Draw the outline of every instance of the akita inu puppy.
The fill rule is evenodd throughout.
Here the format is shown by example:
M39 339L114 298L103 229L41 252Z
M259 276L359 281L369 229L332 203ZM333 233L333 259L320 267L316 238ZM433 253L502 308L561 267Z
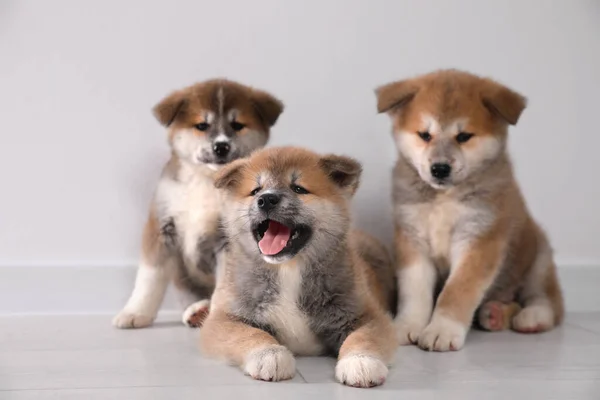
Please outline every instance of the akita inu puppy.
M217 259L223 243L220 224L223 201L219 191L214 186L214 171L234 160L244 157L267 143L270 130L283 110L283 104L270 94L232 81L216 79L200 83L175 92L163 99L153 110L159 122L167 128L169 143L172 149L171 158L164 168L150 208L149 216L143 232L141 258L133 291L124 309L114 318L113 323L117 328L141 328L150 325L155 319L169 282L174 281L184 307L183 322L189 326L199 326L208 312L210 297L214 288Z
M295 373L294 355L319 355L330 354L338 356L335 374L339 381L352 386L368 387L382 384L387 376L388 368L398 345L391 315L395 307L395 283L393 267L385 247L369 236L351 229L350 201L357 188L362 166L351 158L333 155L322 156L300 148L272 148L259 151L248 159L239 160L221 170L216 179L216 185L228 193L228 212L224 214L225 231L228 242L209 313L201 332L201 345L207 354L224 359L241 367L245 373L256 379L277 381L291 378Z
M525 98L499 83L455 70L445 70L382 86L377 91L379 111L390 115L399 156L393 175L396 235L395 246L398 260L400 305L397 326L401 344L417 343L423 349L442 351L461 349L478 306L477 322L486 329L499 330L509 326L517 332L538 332L550 329L561 322L563 315L563 302L551 249L545 234L531 216L514 177L507 149L508 126L516 124L526 105Z

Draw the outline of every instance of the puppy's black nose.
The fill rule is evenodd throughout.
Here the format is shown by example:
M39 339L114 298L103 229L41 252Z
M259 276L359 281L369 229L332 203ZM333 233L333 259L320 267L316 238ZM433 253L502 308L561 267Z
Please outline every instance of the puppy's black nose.
M448 177L450 175L451 171L451 167L449 164L443 163L436 163L431 166L431 172L432 176L438 179L444 179Z
M272 209L278 204L280 200L280 196L276 194L272 193L268 193L261 195L257 200L257 204L260 209L266 212L267 212Z
M223 158L224 157L228 154L230 150L230 146L228 143L224 142L218 142L213 145L213 152L214 152L216 156Z

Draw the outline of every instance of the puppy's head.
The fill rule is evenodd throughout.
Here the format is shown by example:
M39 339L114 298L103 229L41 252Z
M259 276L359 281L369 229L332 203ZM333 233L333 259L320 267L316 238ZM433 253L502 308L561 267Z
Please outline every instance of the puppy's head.
M514 91L491 80L455 70L443 70L407 80L392 83L381 87L376 90L379 112L387 112L393 120L393 132L400 155L416 169L423 180L436 189L445 189L457 184L485 169L505 152L507 126L516 124L526 105L526 99Z
M268 139L270 129L276 122L283 109L283 104L270 94L227 80L209 80L172 93L154 107L153 112L158 121L169 130L169 142L173 150L180 159L195 164L204 164L215 169L236 159L247 156L253 151L264 146Z
M218 172L214 185L229 192L231 212L225 213L225 224L229 238L240 243L247 253L258 256L270 263L277 264L287 261L297 255L315 260L322 257L345 239L350 223L350 200L357 189L361 173L361 165L351 158L334 155L320 155L304 149L289 147L263 149L249 158L236 161Z

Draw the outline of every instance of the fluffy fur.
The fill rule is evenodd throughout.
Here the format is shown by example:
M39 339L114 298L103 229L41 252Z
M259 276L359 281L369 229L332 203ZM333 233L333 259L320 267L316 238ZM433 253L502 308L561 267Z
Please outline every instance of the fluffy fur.
M183 322L189 326L199 326L208 312L209 300L214 289L216 268L223 240L220 224L223 201L219 192L214 186L214 174L220 167L245 156L266 144L270 129L276 122L283 109L282 103L270 94L227 80L211 80L171 93L154 108L154 115L167 130L172 153L159 181L143 233L141 257L133 292L125 307L112 321L115 326L121 328L140 328L150 325L156 316L169 281L174 281L184 307Z
M395 307L394 271L386 249L372 237L351 229L350 200L357 188L361 171L361 165L350 158L332 155L321 156L300 148L272 148L257 152L251 158L235 162L219 172L216 182L229 196L227 213L224 221L228 243L224 255L224 268L219 276L209 315L201 331L201 344L205 353L238 365L247 374L256 379L277 381L291 378L295 372L294 355L318 355L329 354L339 356L335 374L339 381L352 386L368 387L383 384L397 344L391 314ZM275 255L266 255L259 246L263 221L276 221L290 228L290 238L285 248ZM277 203L267 210L259 205L270 196L277 196Z
M506 149L508 126L516 124L526 105L524 97L497 82L455 70L443 70L377 88L378 111L388 113L393 123L393 133L399 156L393 176L396 236L395 242L398 264L400 303L397 328L401 344L417 343L423 349L441 351L461 349L475 314L479 325L492 331L509 327L519 332L538 332L550 329L561 322L563 315L563 302L550 246L544 233L530 215L515 179Z

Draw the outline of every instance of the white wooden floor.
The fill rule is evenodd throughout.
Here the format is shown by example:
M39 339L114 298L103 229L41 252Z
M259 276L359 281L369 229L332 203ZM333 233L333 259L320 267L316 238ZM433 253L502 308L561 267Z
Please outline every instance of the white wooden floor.
M376 389L356 389L344 387L333 381L334 359L302 358L298 360L298 373L292 381L280 383L257 382L245 376L238 370L201 357L196 347L196 332L180 325L175 318L160 321L153 328L134 331L119 331L110 326L110 316L80 316L0 317L0 399L84 399L88 400L185 399L333 399L351 400L356 399L485 399L600 399L600 313L570 314L564 327L546 334L526 336L513 333L495 333L471 332L464 350L454 353L427 353L413 347L399 348L396 364L384 386Z

